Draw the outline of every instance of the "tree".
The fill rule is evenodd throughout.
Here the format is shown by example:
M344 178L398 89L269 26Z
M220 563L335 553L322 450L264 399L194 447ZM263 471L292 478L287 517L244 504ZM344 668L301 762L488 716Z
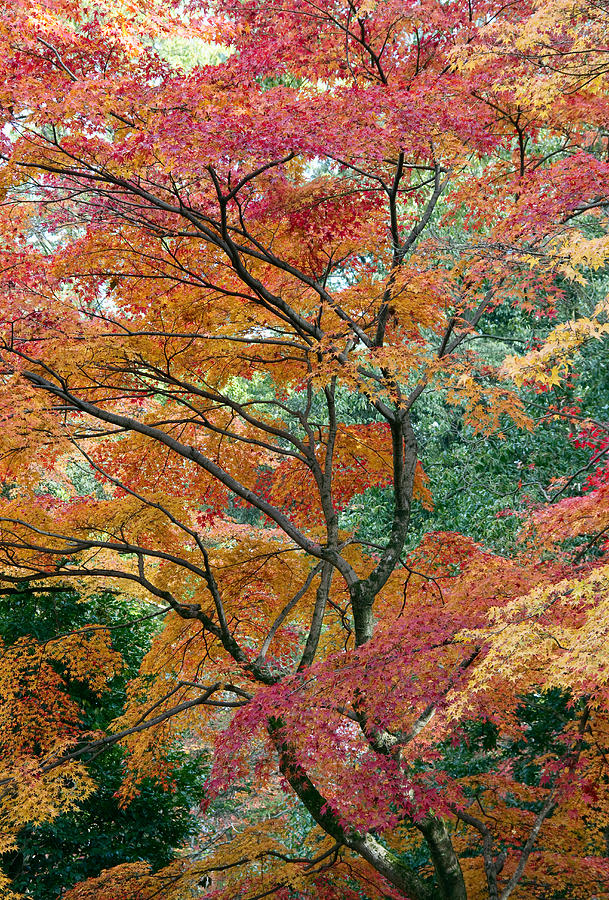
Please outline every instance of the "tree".
M184 732L216 744L211 793L244 780L270 796L281 783L293 801L276 820L253 821L199 860L182 860L153 875L140 863L119 867L73 890L71 897L277 896L452 898L608 894L605 829L607 721L607 564L600 542L609 520L604 469L593 496L572 497L572 474L554 487L564 498L530 510L516 554L509 558L460 533L435 532L411 542L412 509L432 504L434 486L417 431L417 406L431 395L480 438L535 426L520 390L544 397L571 377L586 344L607 334L606 301L567 311L563 282L586 283L606 261L606 17L602 6L584 2L349 2L287 0L279 9L257 1L171 5L12 2L2 12L3 111L2 420L3 499L0 538L4 585L43 589L59 580L89 594L99 584L156 602L166 618L111 735L86 736L57 676L57 661L98 688L115 665L104 631L85 631L48 646L29 644L4 654L2 667L4 826L8 836L28 818L50 817L92 789L84 762L121 739L129 753L125 801L145 776L167 777L167 751ZM185 72L162 51L182 34L233 48L224 61ZM390 493L390 522L373 541L358 525L358 510L372 488ZM544 324L541 344L495 329L515 311ZM540 707L557 710L557 730L522 750ZM577 424L579 412L556 399L544 416ZM466 765L455 758L454 744L483 742ZM497 336L517 355L498 359ZM295 828L305 835L304 850L290 843Z
M156 869L168 864L175 856L175 849L182 846L196 831L196 819L190 810L198 800L203 779L201 760L193 753L187 760L177 759L171 778L171 791L150 781L144 783L137 798L127 809L121 809L115 796L122 781L122 755L118 746L90 761L89 768L97 786L91 796L73 810L36 826L26 826L16 837L17 850L6 859L5 867L16 889L34 900L46 900L110 866L146 860ZM113 648L121 654L122 667L100 698L63 672L65 688L81 709L83 728L88 731L104 729L121 712L128 680L136 675L153 633L156 610L134 610L129 603L107 594L93 598L85 605L74 592L58 590L47 595L13 592L0 599L0 634L7 648L20 640L35 638L39 642L50 643L86 623L111 630Z

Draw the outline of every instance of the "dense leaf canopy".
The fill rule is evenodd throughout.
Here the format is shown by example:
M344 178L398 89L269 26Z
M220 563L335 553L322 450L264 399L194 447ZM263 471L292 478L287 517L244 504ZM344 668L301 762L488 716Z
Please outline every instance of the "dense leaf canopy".
M602 369L609 331L605 265L609 253L607 13L594 0L415 0L286 0L279 7L257 0L182 3L9 0L0 13L2 242L0 248L0 588L6 595L68 585L86 599L103 588L153 605L163 623L111 729L90 733L66 684L75 679L100 694L121 666L107 630L93 625L42 641L30 633L3 647L0 665L1 852L10 852L22 827L54 819L94 792L88 760L120 741L128 753L121 798L126 804L150 777L168 785L176 743L213 747L214 765L205 793L212 836L203 853L181 857L156 873L139 860L110 869L69 891L70 900L296 897L468 900L520 897L609 897L606 753L609 749L608 636L609 429ZM242 821L225 822L213 800L248 791Z

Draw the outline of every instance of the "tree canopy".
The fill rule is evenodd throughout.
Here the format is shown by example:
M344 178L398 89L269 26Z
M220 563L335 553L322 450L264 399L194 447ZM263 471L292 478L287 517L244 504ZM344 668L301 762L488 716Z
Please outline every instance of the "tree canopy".
M155 872L140 860L113 867L70 890L68 900L281 898L453 900L609 896L607 793L609 633L609 419L602 370L607 342L608 73L606 8L592 0L381 0L318 0L183 2L9 0L0 13L1 108L0 383L0 590L6 595L69 586L86 601L102 589L152 604L163 622L112 726L91 731L68 687L73 680L100 694L122 667L100 620L46 640L30 633L3 645L0 663L1 852L9 854L22 827L54 820L93 793L90 760L120 741L128 756L119 799L127 804L150 777L170 788L175 746L187 741L214 749L205 799L215 831L203 852L182 856ZM225 827L213 801L239 791L243 820Z

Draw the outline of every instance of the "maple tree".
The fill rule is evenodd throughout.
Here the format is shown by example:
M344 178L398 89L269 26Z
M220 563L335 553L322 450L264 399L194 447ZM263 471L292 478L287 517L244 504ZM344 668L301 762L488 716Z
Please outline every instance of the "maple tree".
M197 821L191 810L199 795L203 760L195 754L179 754L172 769L172 792L151 781L142 783L138 797L127 809L121 808L115 794L122 781L122 748L116 746L89 762L89 770L96 784L94 793L51 821L28 825L15 835L16 851L3 858L5 871L10 875L15 889L36 900L57 896L77 882L113 865L146 859L157 869L174 859L174 850L187 842L195 830ZM105 593L82 604L76 594L58 589L46 595L14 592L0 597L0 634L8 646L28 635L41 642L52 641L84 624L107 627L111 634L113 647L123 657L120 671L100 696L93 695L78 679L65 678L65 687L81 709L82 727L86 730L103 729L121 712L126 682L136 675L155 628L156 609L133 609L133 602Z
M577 374L581 353L608 333L606 299L564 317L564 282L588 284L607 261L607 17L601 3L551 0L505 5L494 0L321 2L178 4L12 0L0 12L2 76L1 456L0 583L6 592L68 584L90 597L100 586L155 602L164 620L110 734L86 734L66 678L102 692L120 664L106 630L92 625L45 642L26 637L3 648L0 676L2 852L9 852L22 825L52 819L94 790L86 760L121 740L129 755L121 798L127 803L147 776L171 786L169 756L182 735L215 748L206 803L244 783L264 800L242 827L155 873L139 861L111 869L69 891L69 898L285 897L475 898L608 896L607 817L607 527L606 423L556 401L545 415L572 424L575 442L590 449L588 491L573 497L571 474L551 485L546 502L526 511L517 551L507 557L464 534L433 531L411 542L411 510L433 506L434 480L418 447L417 406L431 393L479 438L535 427L521 391L546 396ZM511 352L498 357L493 323L507 309L548 325L539 343L506 340ZM372 541L357 519L373 490L390 499L389 522ZM172 53L177 40L203 47L200 63ZM536 742L530 724L550 709L556 717ZM206 65L205 42L223 49Z

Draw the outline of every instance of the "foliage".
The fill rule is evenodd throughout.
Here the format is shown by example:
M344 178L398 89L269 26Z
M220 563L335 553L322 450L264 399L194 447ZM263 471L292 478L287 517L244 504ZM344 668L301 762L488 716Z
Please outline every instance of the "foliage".
M7 857L6 867L16 891L41 900L57 896L75 883L114 865L146 860L156 869L168 864L175 855L175 848L181 846L194 831L195 820L189 812L202 782L201 762L195 757L187 764L177 758L171 775L172 787L170 792L150 781L145 782L131 806L121 809L115 796L121 784L123 758L119 748L115 747L90 763L89 769L95 784L94 791L72 811L61 813L52 821L25 827L16 835L16 850ZM14 592L0 600L0 634L9 647L28 635L40 642L55 641L59 635L78 629L86 622L111 629L113 648L122 656L123 666L110 682L108 691L98 697L78 680L64 679L67 693L78 702L83 728L87 730L104 729L121 712L126 682L136 674L142 657L149 646L154 624L147 609L145 622L129 604L113 596L101 594L84 605L73 592L60 590L46 595Z
M46 641L27 634L4 646L0 671L0 772L4 853L24 826L56 821L93 794L90 761L120 741L128 753L120 800L132 803L149 779L168 780L177 739L214 748L206 802L235 800L212 810L218 835L154 873L142 859L114 866L70 889L69 900L297 897L468 900L520 897L608 897L607 807L609 580L606 388L598 371L609 335L607 299L606 9L588 0L335 2L137 3L11 0L0 13L2 80L1 452L0 587L42 589L68 583L91 601L99 587L155 603L163 621L113 723L91 730L65 680L101 695L121 664L105 630L89 626Z

